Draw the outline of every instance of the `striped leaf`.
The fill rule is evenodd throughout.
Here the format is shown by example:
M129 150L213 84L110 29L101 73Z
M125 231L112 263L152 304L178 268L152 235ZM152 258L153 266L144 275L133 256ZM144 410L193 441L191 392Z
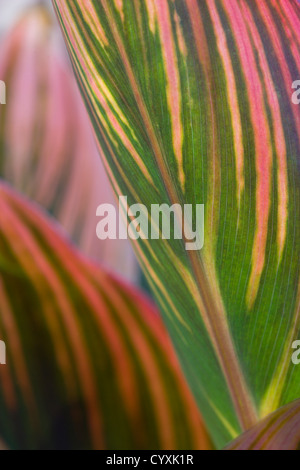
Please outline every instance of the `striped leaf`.
M293 84L300 76L300 8L296 0L110 0L53 0L75 70L105 161L107 170L117 192L128 197L128 205L143 203L150 214L151 204L205 204L205 242L202 250L187 251L183 240L152 240L139 238L136 249L160 306L188 380L217 445L221 446L279 407L300 397L300 368L291 362L293 340L299 338L300 316L299 262L300 208L299 200L300 108L292 103ZM193 220L186 218L187 226L191 231Z
M156 311L147 299L123 282L88 262L78 254L41 213L19 198L8 187L0 184L0 339L6 343L6 365L0 366L0 436L10 449L28 449L61 448L132 449L209 448L209 441L204 431L196 405L182 375L169 339Z
M300 450L300 401L298 400L280 409L272 414L256 426L255 428L248 431L225 449L227 450Z
M96 237L95 228L95 214L98 205L102 203L115 204L115 199L92 136L91 126L76 86L67 55L61 53L62 38L59 29L53 24L51 12L41 5L27 11L0 41L0 79L6 82L6 105L0 107L0 175L16 188L43 206L56 217L83 252L131 279L135 279L137 275L137 264L129 243L123 240L107 240L100 244Z

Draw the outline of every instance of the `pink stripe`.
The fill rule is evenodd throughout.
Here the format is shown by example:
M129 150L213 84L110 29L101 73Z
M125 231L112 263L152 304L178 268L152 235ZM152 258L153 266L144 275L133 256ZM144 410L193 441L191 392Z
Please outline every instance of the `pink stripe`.
M281 111L277 93L273 82L267 59L264 52L264 48L249 8L245 2L242 2L241 5L244 17L251 32L252 37L256 47L262 71L264 75L264 82L272 117L273 129L274 129L278 168L277 172L278 182L278 196L279 200L278 213L278 234L277 238L279 259L281 258L285 244L287 231L288 209L288 186L287 157L286 146L282 120L281 115Z
M232 64L227 42L223 27L220 20L216 7L215 0L207 1L207 6L210 11L218 46L222 59L227 80L227 85L228 103L230 107L232 119L232 126L234 137L237 183L237 199L240 207L241 197L244 190L244 154L243 139L241 119L237 94L237 88Z
M85 19L89 24L89 25L93 32L96 38L99 39L103 46L107 47L108 45L109 47L109 42L107 38L104 30L99 20L98 15L95 11L94 5L93 4L91 0L84 0L83 5L84 3L84 8L80 8L83 14ZM63 6L60 6L60 11L62 7ZM61 2L56 2L61 4Z
M249 308L253 306L258 291L259 283L263 270L265 262L265 253L267 240L270 205L271 180L272 160L272 148L270 138L269 124L267 119L262 86L258 72L252 46L245 23L243 19L239 8L235 2L223 2L224 7L227 11L229 20L232 26L232 30L234 34L247 86L252 124L254 129L257 186L256 193L256 229L253 248L252 265L252 270L249 282L247 297Z
M294 80L299 77L293 78L289 70L284 51L281 42L280 36L277 29L275 24L271 16L268 6L265 2L259 0L255 2L261 12L261 16L264 22L270 36L270 38L273 44L274 52L276 54L283 77L286 90L288 96L291 97L292 91L291 87ZM299 143L300 143L300 114L297 106L293 106L291 102L291 109L294 116L295 123L297 131ZM298 36L299 32L295 31L294 33L296 38ZM300 63L298 60L298 64Z
M170 116L172 123L173 145L175 154L178 164L179 177L182 189L184 190L185 180L185 176L183 168L183 157L182 153L183 131L181 117L181 91L180 78L174 40L169 8L167 0L162 0L156 3L158 18L158 22L160 30L162 48L167 76L167 89L168 101L170 109Z

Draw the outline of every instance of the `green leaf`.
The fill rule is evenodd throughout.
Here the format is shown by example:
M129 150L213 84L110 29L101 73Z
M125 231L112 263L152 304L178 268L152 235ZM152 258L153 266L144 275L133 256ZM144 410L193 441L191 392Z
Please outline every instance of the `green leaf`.
M299 40L300 6L295 0L280 2L265 0L89 0L74 2L70 0L53 0L82 92L116 192L128 197L128 205L143 203L150 214L151 204L205 204L205 242L202 251L186 251L185 240L137 240L136 249L160 306L187 378L216 443L220 447L276 409L300 396L300 368L291 362L293 340L299 338L300 316L299 262L300 224L299 170L300 140L300 107L292 103L292 84L300 75L300 44ZM185 221L189 228L194 228L191 218Z
M281 408L266 418L254 428L250 430L236 440L225 449L228 450L300 450L300 399L294 402Z
M0 339L6 343L6 365L0 365L0 436L10 449L150 449L209 448L210 445L193 398L185 383L169 339L155 308L146 298L124 282L87 261L69 244L43 215L1 183L0 191Z

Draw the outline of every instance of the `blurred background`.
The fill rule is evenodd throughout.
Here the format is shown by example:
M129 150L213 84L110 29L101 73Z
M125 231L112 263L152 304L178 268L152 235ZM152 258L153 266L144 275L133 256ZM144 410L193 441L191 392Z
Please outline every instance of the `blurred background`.
M98 262L135 284L145 287L145 283L129 241L119 240L99 241L96 236L96 208L101 204L109 203L117 205L117 200L111 188L94 141L90 124L82 103L59 28L54 18L50 0L0 0L0 79L6 82L7 94L7 105L0 110L0 176L11 183L15 188L41 205L59 221L73 241L85 255ZM47 6L50 14L46 17L42 12L40 18L28 16L26 20L22 20L24 13L39 5ZM77 131L78 128L82 129L79 136Z
M46 0L42 2L35 0L15 0L11 1L5 0L0 0L0 9L1 13L0 18L0 34L2 34L10 28L14 23L22 14L26 9L32 5L39 3L49 4L51 3Z

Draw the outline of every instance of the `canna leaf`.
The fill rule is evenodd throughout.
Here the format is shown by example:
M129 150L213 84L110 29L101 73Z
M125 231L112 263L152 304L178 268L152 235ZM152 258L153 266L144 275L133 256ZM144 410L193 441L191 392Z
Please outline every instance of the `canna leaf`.
M69 244L43 215L1 183L0 195L0 337L6 344L6 365L0 366L0 436L10 449L130 449L209 448L210 444L202 425L198 410L184 380L168 336L153 305L139 293L117 278L87 261Z
M90 124L76 86L66 54L61 53L61 42L60 31L55 28L49 10L40 5L29 9L1 40L0 55L0 76L6 85L6 105L0 107L0 175L17 189L46 208L50 213L56 217L84 253L133 280L137 278L137 264L129 243L123 240L106 240L101 243L97 240L95 230L95 216L98 205L102 203L109 203L115 205L114 195L97 151Z
M294 0L117 0L53 0L80 86L115 190L128 198L128 205L142 203L150 214L152 204L205 205L204 248L200 251L186 251L184 240L152 240L139 238L135 246L141 263L155 294L187 378L217 446L221 447L279 407L300 397L300 367L292 363L292 344L299 336L300 319L299 258L300 225L299 182L300 128L300 107L292 103L292 83L300 77L300 5ZM195 228L191 217L186 220L189 229Z
M248 431L234 442L228 446L226 450L300 450L300 401L298 400L281 408L266 418L253 429Z

